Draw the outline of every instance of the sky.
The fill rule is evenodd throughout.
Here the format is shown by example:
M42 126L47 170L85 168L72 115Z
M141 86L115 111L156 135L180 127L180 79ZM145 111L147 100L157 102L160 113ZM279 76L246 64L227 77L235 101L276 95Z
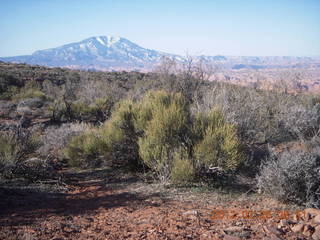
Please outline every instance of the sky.
M37 50L51 48L78 41L94 36L109 35L120 36L134 42L143 47L176 54L205 55L269 56L320 56L320 0L182 0L48 0L0 0L0 56L28 55Z

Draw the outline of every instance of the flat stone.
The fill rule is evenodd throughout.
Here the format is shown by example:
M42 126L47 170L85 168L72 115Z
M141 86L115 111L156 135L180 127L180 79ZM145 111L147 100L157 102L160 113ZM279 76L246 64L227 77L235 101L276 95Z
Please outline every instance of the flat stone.
M300 223L298 224L297 224L292 227L291 228L292 231L296 233L298 232L302 232L304 228L305 225L301 223Z
M318 224L320 224L320 215L316 215L313 219L312 222Z

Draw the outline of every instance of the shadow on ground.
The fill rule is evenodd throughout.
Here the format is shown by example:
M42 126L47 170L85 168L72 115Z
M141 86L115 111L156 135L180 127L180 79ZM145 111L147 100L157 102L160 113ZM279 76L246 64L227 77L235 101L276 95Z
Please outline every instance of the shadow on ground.
M4 187L0 188L0 226L7 226L26 225L31 224L40 218L46 218L52 215L60 215L65 216L86 214L102 208L107 209L121 207L130 207L128 208L142 207L153 204L145 200L155 197L160 197L156 194L146 194L140 193L134 194L126 191L126 188L131 184L140 180L136 177L123 175L109 169L88 171L84 172L68 171L63 173L63 177L72 188L65 193L49 192L45 191L10 187L10 188Z

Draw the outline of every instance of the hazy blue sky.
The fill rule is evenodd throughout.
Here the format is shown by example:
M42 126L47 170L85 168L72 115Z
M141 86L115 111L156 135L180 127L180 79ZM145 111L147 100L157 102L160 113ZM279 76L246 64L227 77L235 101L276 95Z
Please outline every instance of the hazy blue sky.
M320 0L186 0L157 1L147 0L1 0L0 7L0 56L8 56L30 54L36 50L55 47L68 43L82 40L91 36L104 35L114 35L124 37L144 47L179 54L199 54L214 55L218 54L233 55L320 55Z

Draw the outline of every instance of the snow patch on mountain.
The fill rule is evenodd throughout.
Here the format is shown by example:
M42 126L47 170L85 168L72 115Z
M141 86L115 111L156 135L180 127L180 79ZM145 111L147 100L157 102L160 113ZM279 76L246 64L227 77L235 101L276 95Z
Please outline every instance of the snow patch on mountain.
M96 40L102 44L102 45L106 45L106 44L100 37L96 37Z

